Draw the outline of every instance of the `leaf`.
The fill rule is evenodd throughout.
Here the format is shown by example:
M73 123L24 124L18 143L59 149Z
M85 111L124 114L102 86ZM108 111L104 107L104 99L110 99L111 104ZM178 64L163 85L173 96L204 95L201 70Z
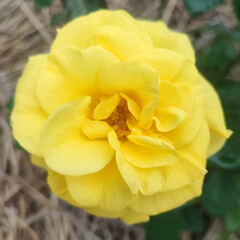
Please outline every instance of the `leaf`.
M97 9L106 8L106 4L104 0L65 0L63 8L64 7L62 12L56 15L54 15L51 22L54 24L64 21L65 22L69 21L81 15L84 15L89 13L90 12L97 10Z
M201 199L201 201L204 207L208 213L215 217L217 216L221 216L227 213L233 209L237 204L238 198L238 194L236 185L231 175L227 173L218 171L212 171L208 176L205 182L203 189L203 193Z
M163 213L153 217L152 216L150 221L145 225L147 238L149 240L176 240L180 239L180 234L182 230L186 227L186 223L183 220L184 216L183 218L182 210L183 209L179 208L166 213Z
M240 144L240 137L239 139L240 130L240 83L231 81L225 81L218 87L218 91L220 95L225 113L227 125L229 129L233 130L233 135L227 141L223 149L209 159L209 162L213 163L217 167L229 170L236 170L240 168L240 152L239 148Z
M197 60L197 64L198 68L203 75L210 81L214 83L218 82L221 79L223 79L223 76L227 74L230 67L236 58L237 56L237 52L234 46L229 42L223 38L218 38L220 39L217 39L208 46L204 52L200 53L198 53Z
M204 13L213 9L217 6L224 2L224 0L184 0L184 3L187 9L192 16Z
M226 214L225 220L227 229L231 231L232 232L234 232L240 229L240 207L237 208L233 210L227 215Z
M236 15L240 22L240 1L238 0L232 0L232 3L234 11Z
M8 112L8 123L10 127L10 129L12 129L11 122L10 120L11 116L14 106L14 97L12 97L7 104ZM15 147L21 150L23 150L22 146L20 145L18 141L15 140Z
M46 7L50 6L51 5L53 0L35 0L35 6L39 8Z
M184 220L188 229L189 230L195 233L199 233L203 232L204 228L204 224L201 212L199 206L195 205L190 205L186 207L185 206L183 214L184 216Z
M180 239L180 235L183 230L187 229L195 233L201 233L204 229L204 224L202 215L199 206L195 204L192 200L191 202L184 205L174 210L161 214L157 216L151 217L150 221L145 225L147 238L149 240L176 240Z

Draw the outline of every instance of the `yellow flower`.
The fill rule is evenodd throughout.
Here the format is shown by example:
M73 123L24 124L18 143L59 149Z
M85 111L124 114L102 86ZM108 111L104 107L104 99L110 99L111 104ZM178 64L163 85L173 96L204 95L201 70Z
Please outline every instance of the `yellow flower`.
M172 209L201 194L203 179L206 172L206 158L220 149L231 133L226 129L222 110L218 96L212 86L200 75L195 66L194 52L187 36L170 30L161 22L140 21L134 19L124 11L99 11L77 19L60 29L49 54L31 57L17 87L14 110L12 116L12 123L14 135L21 145L32 154L32 162L48 170L48 182L51 189L56 195L74 205L83 208L88 212L99 216L115 218L119 217L127 223L134 223L148 220L150 216Z

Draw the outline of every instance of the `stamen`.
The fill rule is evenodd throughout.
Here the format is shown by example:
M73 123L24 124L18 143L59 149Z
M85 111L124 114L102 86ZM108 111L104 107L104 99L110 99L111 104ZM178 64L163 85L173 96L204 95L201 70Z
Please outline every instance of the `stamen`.
M109 118L106 119L106 121L116 132L119 138L125 137L130 134L130 131L126 122L130 115L131 114L128 109L126 100L122 99L121 100L119 104L109 117Z

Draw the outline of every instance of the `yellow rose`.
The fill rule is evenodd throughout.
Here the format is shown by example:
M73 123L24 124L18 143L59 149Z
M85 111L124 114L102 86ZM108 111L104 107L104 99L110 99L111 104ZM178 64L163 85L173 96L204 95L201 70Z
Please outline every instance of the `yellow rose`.
M211 85L201 77L195 66L194 51L186 35L169 30L162 22L152 22L135 20L124 11L99 11L77 19L60 29L49 54L31 57L17 87L14 110L12 116L12 123L14 135L21 145L33 155L32 162L48 170L48 182L51 189L57 196L76 206L84 208L88 212L99 216L115 218L119 217L127 223L134 223L148 220L150 216L172 209L201 194L203 179L206 172L206 158L219 150L230 135L230 131L226 129L221 105L217 94Z

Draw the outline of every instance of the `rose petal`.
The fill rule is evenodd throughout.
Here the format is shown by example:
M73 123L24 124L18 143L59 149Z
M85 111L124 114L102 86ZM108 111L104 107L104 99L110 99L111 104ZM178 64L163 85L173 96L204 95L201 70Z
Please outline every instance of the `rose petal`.
M159 88L159 78L157 72L151 67L145 64L136 63L130 62L124 62L116 64L105 67L100 73L99 80L99 86L102 92L109 94L113 94L117 92L124 93L126 94L136 101L142 108L140 119L141 124L144 125L148 124L151 120L152 115L157 105L159 98L158 90Z
M92 121L88 119L83 119L81 125L81 129L84 134L89 138L92 139L103 138L107 137L108 132L111 131L111 127L105 122L101 121Z
M126 31L132 32L138 36L141 40L145 42L146 45L151 46L152 44L151 40L138 26L136 21L129 14L124 11L120 10L114 11L101 10L88 15L80 17L69 23L63 28L59 30L56 38L52 46L52 50L60 49L66 46L76 46L79 48L86 48L93 45L96 45L96 34L99 30L101 28L105 26L109 26L117 27Z
M210 132L210 139L211 139L209 148L208 152L208 156L210 156L217 152L224 144L226 139L229 138L232 132L226 129L226 127L224 117L220 100L216 92L209 82L207 82L202 76L201 81L201 83L203 88L205 97L204 100L204 113L206 120L207 120Z
M69 191L74 200L81 205L89 207L93 207L98 206L103 209L112 212L116 211L117 212L122 211L127 206L134 200L136 196L131 193L128 187L122 178L113 159L109 165L99 172L93 174L76 177L66 176Z
M15 104L13 112L11 116L11 120L13 128L13 133L15 137L26 150L33 154L38 156L42 156L39 145L39 137L41 129L43 125L47 118L47 114L44 112L39 103L36 94L36 83L38 78L46 64L46 55L39 55L30 59L24 72L18 83L15 98Z
M191 199L200 195L201 195L202 189L203 177L195 182L187 186L171 191L165 192L161 192L151 195L152 196L139 195L137 199L130 205L130 209L139 213L153 215L168 211L181 205Z
M93 116L96 120L100 120L107 119L111 114L117 106L119 104L120 100L120 96L118 94L114 94L113 96L106 98L100 101L100 102L96 107L94 110L93 115Z
M41 149L44 155L48 167L59 173L72 176L78 176L93 173L98 171L105 167L112 158L114 154L114 152L106 140L99 139L97 140L91 140L81 133L81 121L85 118L90 102L90 97L85 97L65 104L60 107L54 112L51 115L43 127L41 134Z
M168 132L174 129L183 121L186 116L186 113L180 109L175 107L166 107L168 108L163 108L158 110L156 114L156 117L152 118L154 119L156 123L156 127L158 131L163 132Z
M140 214L131 210L128 210L126 214L122 215L120 218L125 222L128 224L133 224L141 222L147 222L149 220L149 216L144 214Z
M126 160L132 164L137 167L144 168L149 168L162 166L170 164L172 164L177 158L176 151L175 153L174 149L170 148L168 144L161 139L155 139L150 137L146 137L138 136L137 140L137 136L129 139L132 141L128 141L122 144L121 149L123 156ZM132 140L133 138L133 141L137 142L137 144L133 143ZM146 146L141 146L141 145L145 145Z
M41 105L44 109L49 114L64 103L71 101L83 96L90 95L94 96L96 99L98 96L97 79L98 71L106 65L118 62L118 60L111 54L105 50L98 47L92 47L85 50L81 50L75 47L68 47L63 49L52 52L48 57L48 64L38 80L37 89L37 95Z
M159 21L155 22L149 21L144 21L140 20L142 21L138 21L139 26L141 27L143 31L151 37L153 44L154 48L162 48L171 50L178 53L183 56L189 59L193 62L195 62L195 56L193 48L189 39L187 35L179 32L173 31L167 28L163 22Z
M148 64L157 70L159 74L161 80L167 81L171 81L178 73L182 67L184 63L185 59L180 55L172 51L170 51L166 49L160 49L154 48L146 54L136 55L130 56L127 61L131 61Z
M97 40L98 44L115 55L118 59L122 61L126 60L129 56L137 55L147 53L149 50L146 44L134 33L129 31L123 30L117 27L110 26L106 26L102 28L101 27L100 31L97 36Z

